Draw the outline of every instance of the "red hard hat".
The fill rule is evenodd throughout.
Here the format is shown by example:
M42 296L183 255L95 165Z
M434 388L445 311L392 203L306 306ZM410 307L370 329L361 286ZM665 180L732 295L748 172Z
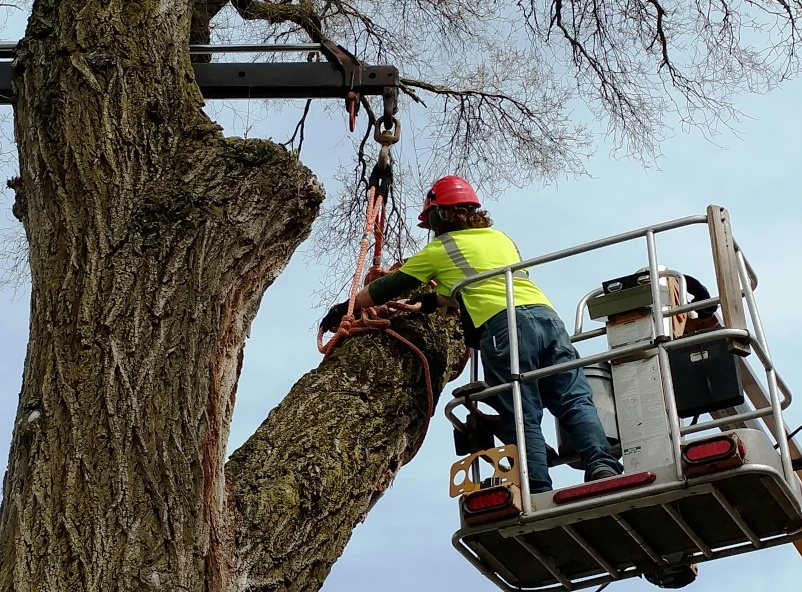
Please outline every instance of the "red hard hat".
M463 178L457 176L450 175L437 180L433 185L426 197L422 211L418 217L420 227L428 228L428 213L436 206L448 206L463 205L479 207L481 206L480 202L476 193L472 186Z

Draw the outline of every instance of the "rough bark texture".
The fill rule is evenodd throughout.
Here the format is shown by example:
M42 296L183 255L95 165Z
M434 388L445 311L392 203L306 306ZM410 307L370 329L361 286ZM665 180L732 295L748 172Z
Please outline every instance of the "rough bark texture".
M319 369L304 377L225 469L225 452L245 338L262 296L309 231L324 195L321 187L292 154L268 141L227 139L201 110L202 100L193 79L187 47L190 31L203 36L189 0L38 0L16 59L15 127L21 166L14 212L27 230L32 276L30 337L0 516L0 588L3 592L168 590L172 591L311 590L318 588L357 524L391 481L421 430L424 386L420 361L403 345L384 334L350 338ZM438 392L463 351L453 318L412 315L394 322L426 352Z
M201 110L202 100L194 83L187 50L191 16L189 1L125 0L44 0L36 2L17 57L15 122L21 169L15 211L29 239L32 282L30 338L0 517L0 589L4 591L224 590L230 588L233 533L223 473L227 437L245 336L262 295L308 232L324 193L295 156L269 142L226 139Z
M283 401L242 447L233 454L225 469L237 508L238 590L299 592L319 589L350 537L352 531L388 487L419 439L428 403L421 361L410 348L384 332L350 338L321 365L297 382ZM466 354L454 316L397 315L393 326L423 350L429 361L434 391L438 394Z

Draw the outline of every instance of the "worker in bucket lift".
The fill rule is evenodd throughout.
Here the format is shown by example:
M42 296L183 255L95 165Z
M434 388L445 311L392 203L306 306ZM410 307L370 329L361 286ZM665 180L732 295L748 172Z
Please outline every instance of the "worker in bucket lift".
M435 239L408 259L398 270L370 283L357 294L355 305L357 309L382 304L432 279L436 280L436 292L414 296L410 302L421 302L421 312L432 313L440 306L459 306L467 344L481 351L485 380L491 387L511 381L505 278L501 275L466 287L454 302L449 296L454 285L467 277L521 261L517 246L504 233L491 228L492 222L471 185L461 177L447 176L436 181L427 196L419 216L420 226L434 231ZM546 446L540 425L544 406L557 418L576 445L587 481L619 475L624 469L612 454L593 401L591 390L581 368L521 384L524 428L530 487L533 493L552 490L552 483L548 472ZM563 323L544 294L528 277L527 271L513 273L521 373L577 359L579 355L572 345ZM484 400L500 414L500 436L504 444L516 444L512 393L507 393ZM348 302L333 306L321 323L322 328L335 331L347 310Z

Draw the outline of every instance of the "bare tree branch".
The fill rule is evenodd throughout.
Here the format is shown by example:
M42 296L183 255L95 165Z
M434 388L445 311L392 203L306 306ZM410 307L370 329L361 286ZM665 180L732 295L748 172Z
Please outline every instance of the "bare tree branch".
M767 3L697 0L687 4L668 4L663 0L513 1L489 3L485 0L398 0L387 4L366 0L232 0L224 11L220 0L203 4L206 14L219 14L214 23L225 23L225 31L212 31L222 39L291 42L325 34L369 63L390 63L401 69L405 147L413 138L417 160L414 181L403 175L407 187L416 189L410 197L395 191L391 213L403 220L402 202L417 203L418 190L446 172L460 173L481 186L482 194L493 194L509 185L521 186L585 173L585 162L596 140L588 127L602 120L617 150L648 164L660 155L661 140L676 126L695 127L711 138L722 129L734 130L741 116L732 101L740 92L765 92L800 71L799 41L802 6L798 0L771 0ZM338 199L355 202L356 208L331 206L336 219L360 211L369 146L364 139L354 139L355 168L346 164L337 180L343 183ZM333 225L342 237L361 232L341 219ZM397 226L394 248L409 238L409 227ZM364 111L379 107L374 98L363 98Z
M307 100L305 104L304 110L300 120L299 121L296 126L292 136L285 142L282 145L293 148L296 137L299 137L298 146L296 150L300 153L303 145L304 137L305 125L311 105L311 100Z
M322 28L320 19L313 0L299 0L299 4L291 4L287 2L273 3L256 0L230 0L232 4L242 18L248 20L262 20L272 24L289 22L294 23L302 28L313 41L319 41L322 37Z

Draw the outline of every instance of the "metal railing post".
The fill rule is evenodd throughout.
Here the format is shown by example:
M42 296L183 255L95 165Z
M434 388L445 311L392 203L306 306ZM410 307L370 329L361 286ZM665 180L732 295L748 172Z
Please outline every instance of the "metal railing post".
M655 342L660 342L665 335L663 320L662 300L660 296L659 273L657 260L655 236L653 230L649 229L645 234L647 245L651 295L653 303L652 310L653 321L655 325Z
M521 480L522 504L523 514L529 514L532 510L529 482L522 403L517 327L517 317L515 307L513 273L512 269L505 269L505 280L508 330L510 353L510 369L512 385L512 390L519 469Z
M470 377L470 382L477 382L479 379L479 355L477 350L473 350L471 354Z
M742 251L736 250L737 269L742 289L752 321L755 333L755 339L758 343L766 359L766 373L771 405L775 423L775 438L778 444L784 476L790 487L797 488L798 480L793 470L790 455L790 449L785 430L776 371L771 358L762 324L757 308L748 272Z
M677 479L681 481L685 479L682 469L681 452L681 429L670 370L670 364L668 352L662 344L658 344L658 361L668 416L673 459L675 466L675 471Z
M646 231L645 235L647 246L652 302L652 315L655 328L655 343L658 347L658 361L665 402L668 414L672 453L677 480L684 480L681 461L681 442L680 425L670 369L670 363L668 353L662 344L668 337L665 332L662 299L660 293L660 274L658 266L655 235L651 229Z

